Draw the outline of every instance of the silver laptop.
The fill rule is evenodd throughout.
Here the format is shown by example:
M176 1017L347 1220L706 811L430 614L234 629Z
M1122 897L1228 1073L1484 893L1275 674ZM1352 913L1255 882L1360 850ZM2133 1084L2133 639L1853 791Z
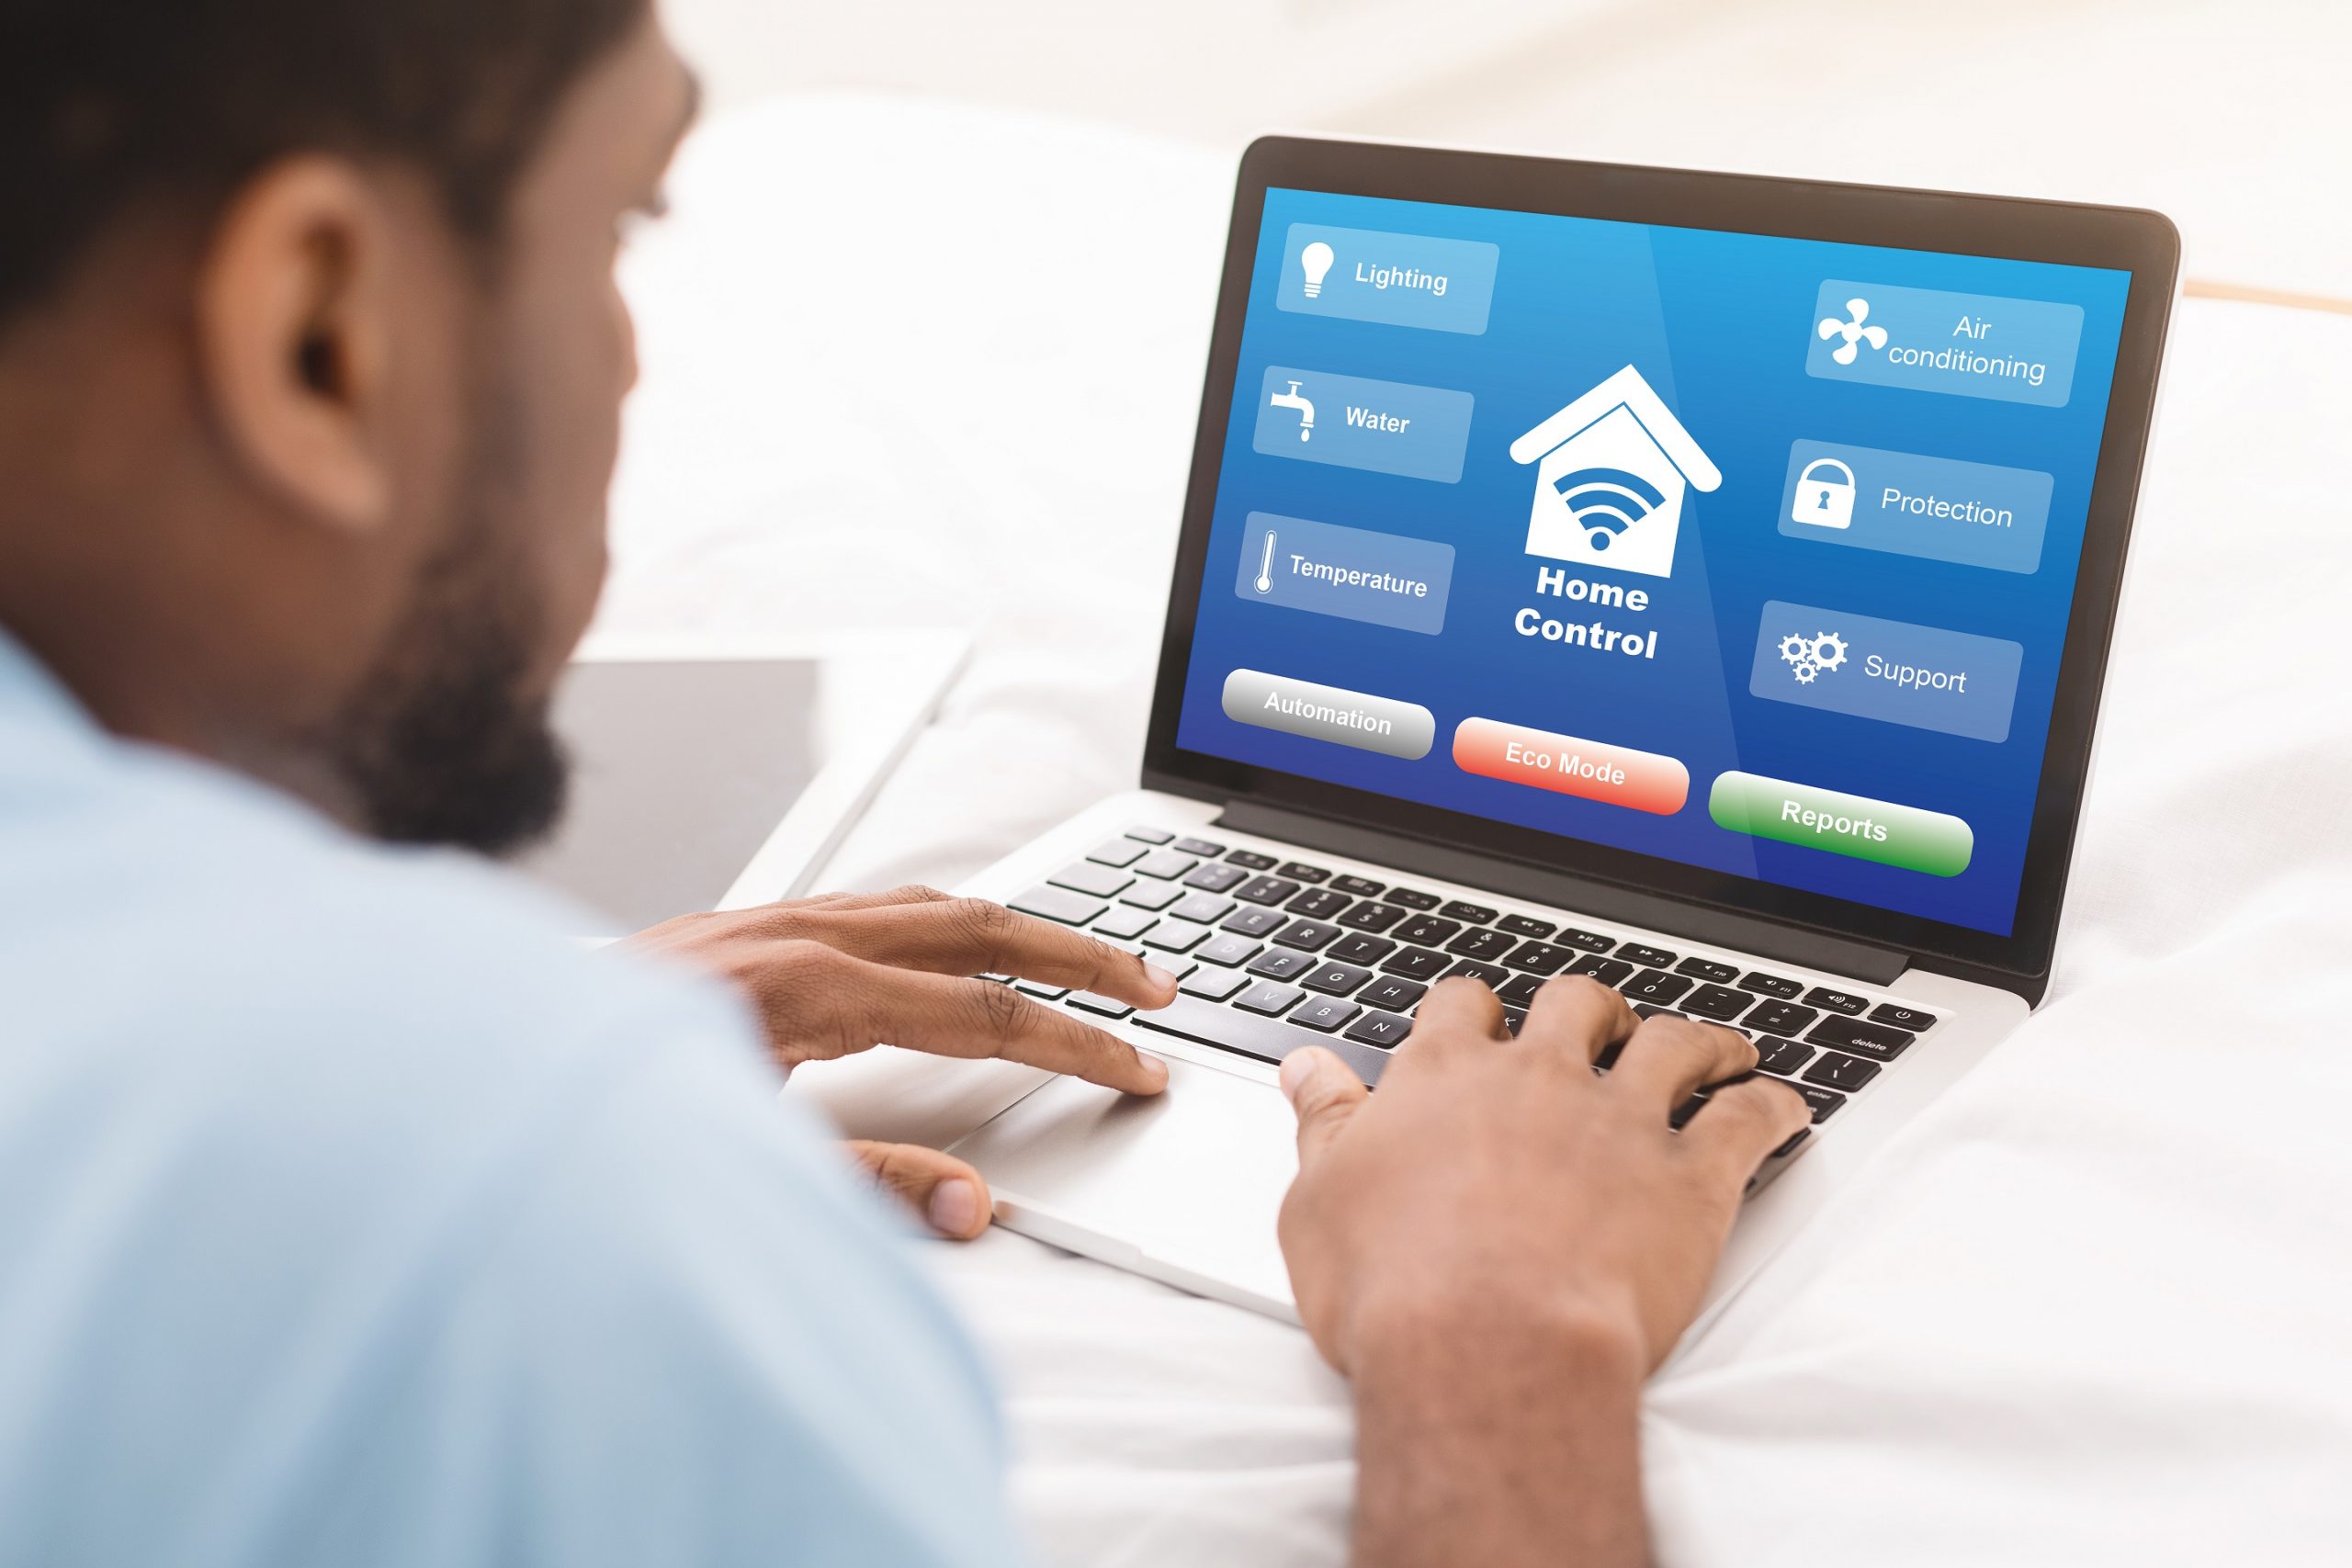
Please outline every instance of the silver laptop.
M1278 138L1243 159L1140 787L1087 811L1003 861L971 889L1140 952L1183 976L1182 999L1160 1013L1000 976L1044 1005L1072 1010L1169 1060L1169 1092L1144 1101L1014 1066L876 1058L807 1086L856 1118L952 1145L989 1178L1004 1226L1193 1291L1285 1317L1294 1312L1273 1221L1295 1162L1275 1065L1307 1043L1335 1050L1374 1086L1437 977L1466 973L1495 987L1513 1021L1552 976L1591 975L1648 1011L1679 1011L1740 1029L1813 1109L1814 1124L1766 1162L1713 1290L1719 1304L1883 1142L2017 1027L2046 986L2177 270L2177 235L2152 212Z

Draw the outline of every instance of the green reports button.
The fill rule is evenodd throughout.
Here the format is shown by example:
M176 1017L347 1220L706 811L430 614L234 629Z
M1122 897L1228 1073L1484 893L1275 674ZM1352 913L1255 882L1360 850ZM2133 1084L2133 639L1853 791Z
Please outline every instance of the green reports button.
M1710 793L1709 810L1713 822L1728 830L1809 847L1939 876L1956 876L1967 867L1973 853L1973 831L1963 819L1951 816L1733 771L1718 775Z

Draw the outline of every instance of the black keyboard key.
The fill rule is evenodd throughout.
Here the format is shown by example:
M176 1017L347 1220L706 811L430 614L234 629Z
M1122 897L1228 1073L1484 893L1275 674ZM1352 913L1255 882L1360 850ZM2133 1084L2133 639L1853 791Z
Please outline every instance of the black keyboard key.
M1792 1077L1815 1055L1815 1048L1792 1040L1767 1037L1757 1040L1759 1071L1782 1077Z
M1408 1020L1384 1011L1371 1010L1349 1027L1344 1033L1345 1039L1385 1049L1393 1049L1408 1036L1412 1026Z
M1539 941L1549 939L1558 928L1554 923L1515 914L1503 917L1496 922L1497 928L1510 934Z
M1393 933L1398 940L1414 945L1434 947L1443 944L1462 930L1461 923L1429 915L1419 915L1408 920Z
M1671 968L1677 962L1676 954L1666 951L1638 944L1629 943L1618 948L1616 955L1639 966L1662 969Z
M1090 862L1081 862L1056 872L1047 879L1049 885L1102 898L1114 897L1135 881L1134 875L1126 871Z
M1400 949L1380 964L1379 968L1385 974L1402 976L1409 979L1426 981L1443 974L1453 962L1444 955L1426 948L1407 946Z
M1319 920L1329 920L1347 908L1351 901L1346 896L1327 888L1311 888L1291 900L1284 908L1291 913Z
M1365 935L1353 935L1345 937L1328 950L1325 956L1335 961L1363 965L1374 964L1395 950L1397 944L1387 939Z
M1407 912L1399 907L1375 902L1363 902L1355 905L1340 917L1339 923L1351 929L1374 932L1384 931L1404 919Z
M1472 925L1485 925L1494 920L1498 911L1491 908L1461 900L1453 900L1444 904L1438 912L1445 918Z
M1180 992L1215 1002L1226 1001L1252 983L1247 976L1228 968L1203 967L1179 984Z
M1130 942L1139 937L1157 922L1158 917L1147 910L1125 907L1110 910L1094 924L1094 933L1119 942Z
M1739 1017L1756 999L1751 993L1715 985L1703 985L1684 998L1680 1004L1682 1011L1714 1021L1728 1022Z
M1676 973L1715 985L1729 986L1736 977L1739 972L1736 966L1694 957L1683 960L1675 969Z
M1672 1110L1669 1114L1669 1126L1676 1131L1683 1129L1705 1105L1704 1096L1695 1093Z
M1657 968L1649 968L1623 982L1621 988L1629 1000L1669 1007L1693 985L1689 978L1669 975Z
M1574 928L1566 928L1559 932L1555 940L1561 944L1574 947L1589 953L1607 953L1616 945L1612 940L1596 933Z
M1164 880L1183 877L1199 866L1200 863L1197 858L1170 850L1159 850L1149 852L1134 863L1130 868L1137 875Z
M1333 996L1348 996L1373 977L1371 970L1351 964L1327 959L1301 977L1301 983L1309 989Z
M1245 1011L1181 996L1167 1008L1135 1015L1133 1026L1202 1043L1274 1063L1308 1044L1320 1044L1340 1055L1368 1084L1376 1081L1388 1058L1387 1052L1364 1044L1291 1027L1271 1016L1256 1016L1263 1008Z
M1118 999L1089 992L1074 992L1066 998L1066 1006L1114 1020L1125 1018L1135 1010L1133 1005Z
M1101 899L1061 888L1041 886L1019 895L1008 906L1015 911L1070 925L1087 925L1100 918L1108 907Z
M1527 1012L1521 1009L1507 1006L1502 1010L1505 1026L1509 1033L1515 1037L1519 1034L1527 1018Z
M1226 852L1226 846L1216 841L1195 837L1186 837L1176 840L1173 847L1181 852L1205 858L1215 858Z
M1147 853L1147 846L1132 839L1121 838L1099 845L1088 852L1086 859L1114 867L1128 867Z
M1232 913L1236 907L1234 901L1224 897L1196 892L1184 896L1167 911L1170 916L1204 924L1216 924Z
M1811 1136L1810 1126L1800 1130L1774 1150L1768 1159L1775 1160L1787 1158L1794 1154Z
M1606 986L1615 987L1634 974L1634 966L1627 962L1590 953L1574 964L1567 973L1592 977Z
M1245 901L1269 907L1281 905L1301 891L1301 885L1287 879L1272 875L1260 875L1250 879L1234 890L1235 897Z
M1328 880L1331 874L1329 869L1295 862L1283 863L1279 868L1279 874L1305 883L1318 884Z
M1383 893L1385 885L1366 878L1351 874L1341 874L1333 878L1329 886L1334 890L1352 897L1372 897Z
M1924 1032L1937 1022L1936 1016L1917 1010L1893 1003L1883 1003L1871 1010L1868 1016L1872 1021L1916 1032Z
M1336 1031L1352 1020L1363 1010L1358 1004L1334 997L1312 998L1288 1015L1287 1021L1293 1024L1324 1032Z
M1862 1058L1826 1051L1821 1059L1804 1073L1804 1082L1850 1092L1864 1087L1883 1070L1879 1064Z
M1885 1061L1892 1060L1915 1042L1916 1036L1906 1031L1841 1017L1826 1018L1807 1037L1810 1042Z
M1492 989L1509 982L1509 972L1495 966L1471 960L1463 960L1447 972L1449 977L1458 976L1477 979Z
M1251 937L1264 936L1286 923L1286 918L1278 911L1261 908L1239 909L1221 924L1220 930Z
M1226 856L1226 863L1254 872L1271 872L1278 863L1277 857L1245 850L1233 850Z
M1160 911L1186 896L1185 889L1176 885L1161 881L1142 880L1120 895L1120 903L1152 911Z
M1453 954L1485 963L1490 963L1500 959L1521 945L1518 940L1505 933L1488 929L1474 929L1464 932L1447 944L1445 950Z
M1317 961L1312 954L1288 949L1269 949L1247 965L1247 972L1263 978L1288 980L1313 967Z
M1023 979L1016 982L1014 988L1021 993L1045 1000L1057 1000L1068 994L1069 987L1053 986L1048 984Z
M1393 976L1377 977L1357 998L1370 1007L1394 1013L1404 1013L1417 1004L1426 993L1427 986Z
M1183 878L1186 886L1212 893L1227 893L1245 880L1248 874L1240 868L1223 863L1202 865Z
M1214 938L1198 948L1193 956L1206 964L1230 967L1245 964L1261 951L1262 945L1251 936L1237 933L1227 933Z
M1829 1011L1842 1014L1858 1015L1864 1011L1868 1005L1867 998L1830 988L1815 987L1804 996L1806 1004Z
M993 984L1011 985L1013 977L1008 975L991 972L983 974L977 977Z
M1396 887L1390 889L1386 895L1387 902L1416 911L1434 910L1442 901L1434 895L1423 891Z
M1747 1026L1762 1032L1793 1038L1816 1021L1821 1015L1818 1010L1788 1001L1768 1000L1759 1003L1747 1019Z
M1794 998L1803 992L1804 987L1800 982L1753 971L1737 982L1741 987L1764 996L1783 999Z
M1509 1006L1524 1008L1532 1004L1536 992L1545 981L1544 976L1532 974L1520 974L1515 976L1498 990L1498 998Z
M1305 994L1300 988L1271 979L1264 979L1252 986L1233 1002L1236 1007L1271 1017L1277 1016L1301 999Z
M1830 1089L1805 1083L1793 1084L1811 1110L1811 1122L1817 1126L1836 1113L1845 1103L1845 1096Z
M1173 836L1169 830L1148 825L1136 825L1125 829L1125 836L1150 845L1164 845L1170 842Z
M1502 960L1507 966L1531 975L1548 977L1558 973L1577 956L1575 950L1537 941L1530 941L1521 944Z
M1315 952L1329 944L1340 934L1339 927L1323 922L1303 919L1293 921L1275 933L1272 939L1277 944L1306 952Z

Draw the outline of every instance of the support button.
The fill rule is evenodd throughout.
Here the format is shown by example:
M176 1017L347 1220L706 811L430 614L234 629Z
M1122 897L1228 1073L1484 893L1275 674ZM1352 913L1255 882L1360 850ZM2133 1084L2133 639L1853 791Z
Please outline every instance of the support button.
M1709 808L1713 820L1726 830L1808 847L1939 876L1954 877L1965 870L1973 855L1973 829L1961 818L1743 773L1728 772L1718 776L1711 790Z

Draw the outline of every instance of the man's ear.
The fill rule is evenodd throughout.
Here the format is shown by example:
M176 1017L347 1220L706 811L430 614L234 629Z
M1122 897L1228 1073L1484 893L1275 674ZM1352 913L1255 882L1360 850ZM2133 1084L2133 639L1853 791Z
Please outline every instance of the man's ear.
M243 186L217 222L202 266L197 294L198 371L224 438L255 479L306 514L342 531L370 533L388 520L393 502L391 458L386 429L393 346L395 216L356 166L329 157L299 157L267 168Z

